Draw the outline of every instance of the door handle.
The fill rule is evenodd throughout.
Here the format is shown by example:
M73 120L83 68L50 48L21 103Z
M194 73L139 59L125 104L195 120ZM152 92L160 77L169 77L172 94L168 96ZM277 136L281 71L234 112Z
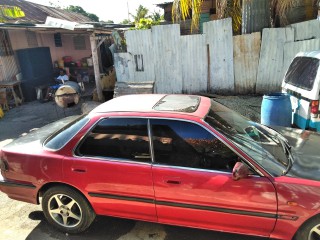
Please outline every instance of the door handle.
M74 172L85 173L87 170L83 168L72 168L73 173Z
M176 180L167 180L166 182L169 184L176 184L177 185L181 183L180 181Z

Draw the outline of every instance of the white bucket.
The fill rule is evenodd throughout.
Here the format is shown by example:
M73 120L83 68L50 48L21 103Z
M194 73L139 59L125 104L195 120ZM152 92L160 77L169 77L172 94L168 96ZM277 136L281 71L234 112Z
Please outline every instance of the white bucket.
M87 58L87 62L88 66L93 66L93 62L92 58Z

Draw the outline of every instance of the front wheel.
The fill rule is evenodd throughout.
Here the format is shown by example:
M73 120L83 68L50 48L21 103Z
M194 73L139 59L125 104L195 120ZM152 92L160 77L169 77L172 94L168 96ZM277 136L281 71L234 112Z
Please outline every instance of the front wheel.
M294 237L293 240L320 240L320 216L318 216L310 220L303 224Z
M42 201L42 206L44 214L48 222L60 230L64 232L71 233L78 233L82 232L88 228L91 224L95 217L95 214L91 207L84 197L80 193L73 189L68 187L60 186L51 188L45 192Z

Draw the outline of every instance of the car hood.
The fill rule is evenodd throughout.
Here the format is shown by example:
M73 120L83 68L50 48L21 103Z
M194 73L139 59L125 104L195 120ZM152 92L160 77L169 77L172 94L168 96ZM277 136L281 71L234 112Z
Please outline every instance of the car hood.
M2 150L6 151L6 150L10 151L13 150L21 152L22 151L27 151L34 148L35 147L40 145L41 146L46 139L54 133L71 122L80 117L77 114L76 116L72 116L64 118L44 126L29 133L24 136L18 138L12 142L2 147Z
M291 151L294 158L294 162L292 167L288 174L290 176L320 181L320 134L311 131L292 128L276 127L272 127L276 130L282 134L289 142L292 147Z

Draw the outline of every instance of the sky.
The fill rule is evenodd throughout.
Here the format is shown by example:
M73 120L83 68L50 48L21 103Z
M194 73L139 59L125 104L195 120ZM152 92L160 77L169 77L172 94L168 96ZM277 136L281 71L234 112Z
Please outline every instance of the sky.
M101 21L113 20L116 24L124 20L124 19L128 19L128 6L130 13L135 14L137 9L139 5L141 5L149 9L149 14L155 11L159 12L160 11L163 15L163 10L157 7L153 4L168 2L168 0L107 0L28 0L28 1L43 5L55 7L59 6L63 8L71 5L78 6L82 7L86 12L96 14L99 18L100 22ZM131 22L133 17L130 17Z

